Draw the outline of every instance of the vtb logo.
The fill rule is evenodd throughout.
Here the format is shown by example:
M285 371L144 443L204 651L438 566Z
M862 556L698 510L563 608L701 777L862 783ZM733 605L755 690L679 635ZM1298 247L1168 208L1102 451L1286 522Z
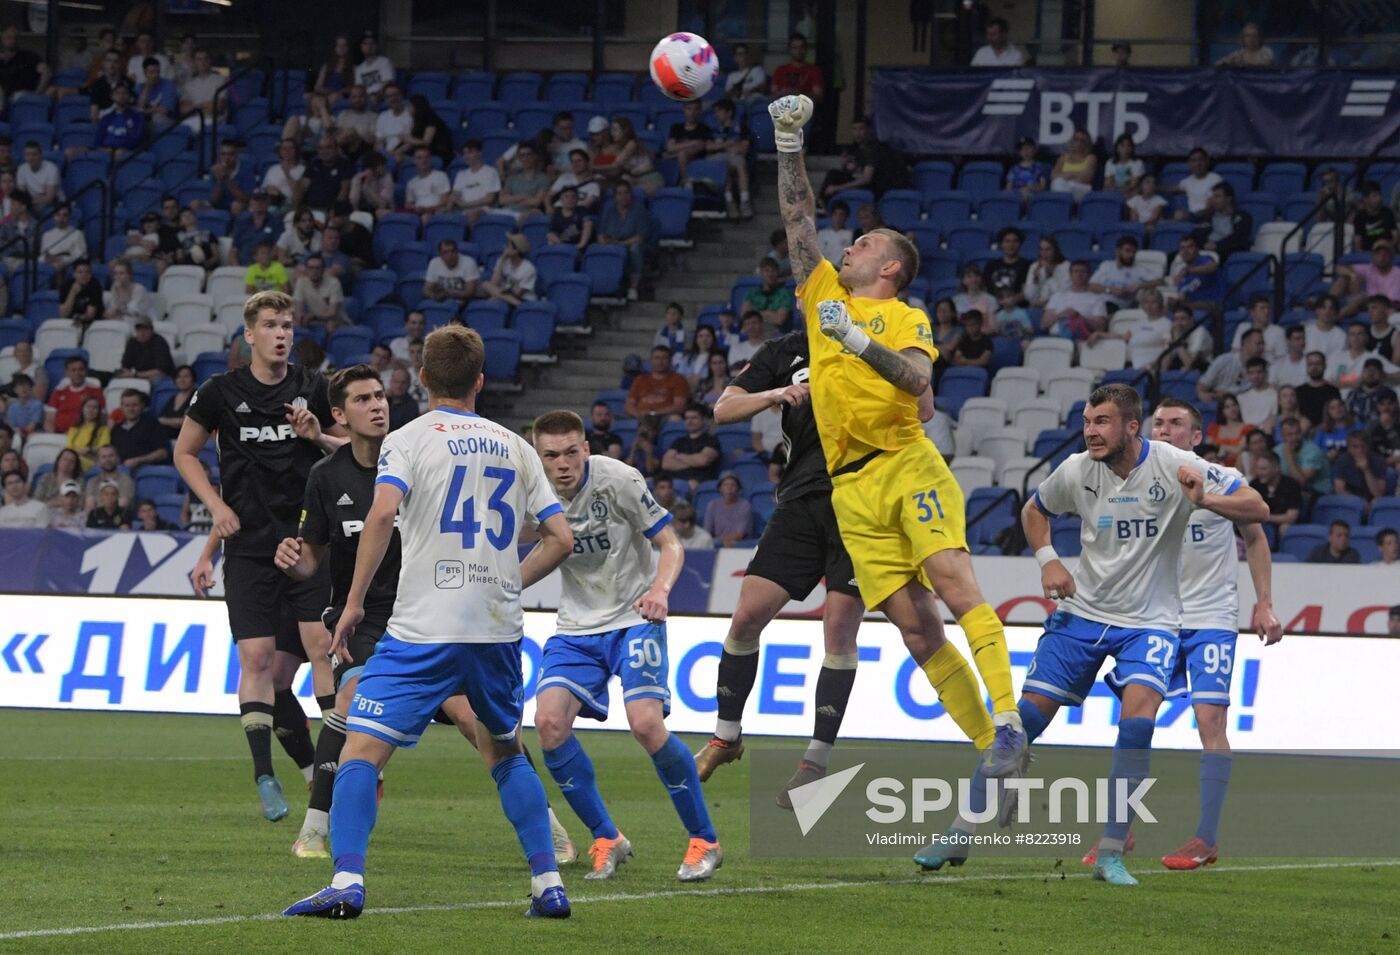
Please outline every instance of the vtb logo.
M1039 128L1037 138L1041 145L1055 145L1069 142L1076 126L1082 126L1093 139L1114 140L1124 132L1131 132L1135 143L1141 143L1149 137L1151 128L1148 116L1131 108L1147 103L1147 92L1101 92L1082 90L1073 93L1045 91L1039 93ZM1008 77L992 80L980 113L985 116L1023 116L1030 105L1036 89L1036 79ZM1084 106L1083 122L1076 122L1074 114L1079 106ZM1111 117L1111 130L1102 122L1107 117Z

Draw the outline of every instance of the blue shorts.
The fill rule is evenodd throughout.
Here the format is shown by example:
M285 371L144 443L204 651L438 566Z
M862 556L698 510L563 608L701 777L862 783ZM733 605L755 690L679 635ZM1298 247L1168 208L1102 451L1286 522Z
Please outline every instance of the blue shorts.
M1189 676L1190 699L1192 703L1206 703L1229 706L1234 650L1238 635L1235 631L1219 629L1185 629L1181 631L1179 652L1170 683L1168 697L1180 697L1187 694Z
M420 644L406 642L386 633L362 670L347 718L348 731L366 733L400 747L413 747L445 699L460 693L465 694L478 722L487 728L495 739L505 742L514 738L521 718L524 698L520 640L503 643L458 643Z
M1116 667L1106 676L1106 682L1120 697L1124 684L1141 683L1166 696L1177 652L1178 636L1170 631L1159 628L1124 628L1086 619L1064 611L1057 611L1048 618L1022 688L1043 695L1064 704L1080 706L1088 694L1105 659L1112 656Z
M562 686L583 702L581 714L597 720L606 720L608 711L608 682L613 674L621 679L624 703L645 698L662 700L664 714L670 713L669 669L665 624L642 623L625 629L589 635L555 635L545 642L537 692L551 686Z

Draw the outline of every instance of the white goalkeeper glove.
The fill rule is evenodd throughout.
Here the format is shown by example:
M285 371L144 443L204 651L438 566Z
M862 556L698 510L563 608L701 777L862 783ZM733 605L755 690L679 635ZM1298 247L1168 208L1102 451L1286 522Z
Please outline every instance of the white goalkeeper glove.
M836 300L828 300L818 303L819 327L822 334L839 343L849 352L857 356L862 355L871 342L869 335L852 321L843 302Z
M776 148L779 152L794 153L802 151L804 138L802 128L811 118L813 110L813 101L804 94L783 96L769 104L768 110L774 123Z

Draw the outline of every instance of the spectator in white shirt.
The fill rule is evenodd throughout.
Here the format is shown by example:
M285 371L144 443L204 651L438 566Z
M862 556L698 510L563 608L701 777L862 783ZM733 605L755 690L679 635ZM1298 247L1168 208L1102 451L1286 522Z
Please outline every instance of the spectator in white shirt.
M1125 132L1118 137L1114 144L1115 155L1104 166L1104 189L1122 193L1125 197L1135 195L1140 181L1145 172L1144 162L1135 156L1135 143L1132 134Z
M404 334L393 339L389 344L390 351L397 360L410 361L410 344L415 341L420 341L426 336L426 319L424 313L418 309L409 312L405 318Z
M1307 382L1308 378L1306 367L1306 330L1302 324L1289 325L1285 333L1285 353L1282 359L1271 363L1271 380L1274 385L1281 388L1287 386L1296 387ZM1241 338L1243 334L1246 329L1241 329Z
M278 145L278 163L268 168L262 180L262 189L268 193L271 204L276 210L285 210L292 202L296 195L297 185L304 177L305 167L301 161L297 142L292 139L284 139Z
M213 118L215 109L215 100L224 82L224 77L211 71L211 55L207 49L199 48L194 51L192 59L193 70L180 87L180 109L183 114L198 109L206 122ZM203 129L198 117L192 116L184 122L193 130ZM223 96L218 106L221 120L227 112L227 96Z
M1028 270L1023 290L1029 307L1044 308L1055 293L1070 288L1069 263L1064 257L1054 236L1042 236L1039 242L1039 257Z
M1239 394L1250 385L1246 370L1250 361L1261 356L1263 344L1262 335L1252 328L1244 335L1239 352L1227 351L1215 358L1197 383L1197 398L1202 401L1219 401L1226 395Z
M1180 220L1188 220L1192 214L1204 212L1208 207L1211 192L1215 185L1223 181L1222 177L1210 170L1210 161L1208 152L1202 147L1195 147L1188 156L1188 164L1192 173L1180 181L1177 189L1187 195L1188 211L1178 211L1174 217Z
M40 241L40 256L57 271L61 274L72 262L87 257L86 240L83 231L71 224L71 207L66 203L56 208L53 219L53 227L44 232Z
M480 268L470 255L462 255L455 240L444 239L439 244L437 257L430 261L425 273L423 291L425 297L434 301L451 300L465 302L476 295L480 278Z
M1105 302L1110 312L1131 306L1141 291L1161 284L1162 279L1154 267L1137 261L1138 241L1131 235L1123 235L1117 240L1114 259L1100 263L1090 279L1090 289L1094 292L1105 296Z
M516 233L509 235L506 247L498 260L491 280L482 285L482 289L490 299L504 301L513 306L518 306L522 301L535 300L536 270L532 263L525 257L529 250L529 241L523 234Z
M1250 358L1246 365L1246 376L1249 387L1237 394L1243 421L1271 433L1278 410L1278 394L1276 388L1269 383L1269 366L1267 360L1261 357Z
M16 186L30 195L32 209L40 210L62 197L60 173L55 163L44 158L41 148L37 142L29 141L23 146L24 161L16 171Z
M822 256L839 268L846 248L853 242L853 232L849 225L849 207L843 200L832 203L830 210L830 223L818 231L817 240Z
M549 147L551 162L555 170L563 170L569 168L571 154L576 150L583 150L587 155L588 143L577 137L574 115L568 111L559 111L552 117L552 137Z
M725 82L725 96L737 103L758 102L766 103L770 80L763 66L759 63L751 63L749 49L746 43L733 44L734 70L727 74Z
M393 153L398 150L403 139L412 133L413 117L406 107L402 89L395 83L390 82L384 88L384 100L388 108L380 112L375 122L375 143L380 152Z
M138 86L145 80L144 61L148 58L155 58L160 66L160 78L170 79L174 71L169 57L157 50L153 34L149 31L143 30L137 35L132 55L128 59L126 73L133 87Z
M559 175L550 187L550 194L546 201L546 211L553 212L561 193L568 188L574 188L578 198L578 207L588 213L596 212L599 206L601 197L601 188L592 170L590 161L586 148L573 149L568 155L569 170Z
M0 505L0 528L47 528L49 524L49 508L45 503L29 498L27 480L19 470L11 470L3 474L0 479L3 483L3 505Z
M1086 340L1094 331L1103 331L1107 314L1103 297L1089 289L1090 266L1086 261L1074 261L1070 267L1070 288L1056 293L1048 300L1042 318L1042 329L1048 333L1079 340Z
M1023 51L1009 42L1009 24L1005 19L998 17L989 21L986 30L987 45L980 47L974 54L970 64L975 67L1018 67L1025 64L1025 56Z
M344 294L339 280L326 274L324 258L314 252L305 259L305 273L296 280L293 296L300 325L321 325L329 332L349 322L343 311Z
M1319 297L1315 306L1315 318L1305 322L1306 336L1306 350L1320 352L1325 355L1331 355L1344 349L1346 345L1346 332L1338 325L1339 317L1339 304L1337 298L1330 294L1325 294Z
M359 46L365 59L355 67L355 83L364 87L373 102L378 103L382 94L387 96L387 87L394 83L396 72L394 65L388 58L379 53L376 34L366 30Z
M301 268L311 253L320 251L320 238L316 227L313 213L308 209L303 208L294 215L292 228L284 230L275 243L278 256L283 265L288 268Z
M1272 322L1272 310L1269 296L1258 292L1250 297L1248 304L1248 323L1241 323L1235 334L1231 347L1235 349L1239 349L1244 333L1250 328L1258 329L1264 336L1264 356L1272 369L1277 362L1283 361L1288 353L1285 330Z
M453 207L464 210L471 225L486 210L494 206L502 187L498 171L494 167L484 163L482 142L477 139L468 139L462 149L462 156L468 167L458 171L452 184Z
M1143 316L1122 332L1091 333L1087 343L1092 344L1102 338L1117 338L1128 342L1128 366L1134 368L1155 370L1157 361L1171 340L1172 321L1166 314L1164 297L1158 288L1144 288L1137 297Z
M1167 206L1167 200L1157 193L1157 176L1150 173L1140 177L1137 193L1126 200L1129 220L1143 224L1150 235L1152 227L1160 220L1163 211Z
M1271 49L1263 45L1261 32L1257 23L1251 22L1244 24L1241 33L1241 48L1228 54L1217 61L1216 66L1227 68L1266 68L1274 66L1274 56Z
M405 186L405 201L406 211L417 213L425 224L436 212L445 211L450 207L452 192L451 185L444 172L433 168L433 158L430 148L424 144L414 149L413 160L417 173Z

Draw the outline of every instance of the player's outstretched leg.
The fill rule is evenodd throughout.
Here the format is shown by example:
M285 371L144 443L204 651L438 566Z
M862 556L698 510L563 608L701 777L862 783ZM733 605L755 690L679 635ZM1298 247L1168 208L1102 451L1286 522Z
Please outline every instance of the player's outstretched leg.
M1133 817L1132 805L1127 796L1134 791L1150 771L1150 750L1155 724L1155 715L1162 699L1160 692L1133 682L1124 688L1122 713L1109 782L1111 804L1109 818L1100 841L1093 875L1094 879L1116 885L1135 885L1138 881L1124 867L1123 856Z
M238 693L240 704L240 721L252 757L253 773L264 818L275 823L287 815L288 809L281 785L275 776L271 752L271 741L274 724L273 690L274 640L270 637L249 637L236 642L240 665Z
M938 595L954 613L968 641L974 664L982 679L992 700L995 740L986 755L988 776L996 778L1010 774L1021 764L1028 741L1021 722L1013 686L1008 648L1003 625L990 605L985 601L975 577L970 556L965 550L949 549L934 553L924 561L924 568Z
M356 918L365 907L364 871L369 839L377 818L376 792L380 768L387 762L393 748L388 742L358 732L350 736L344 752L345 758L336 773L330 820L334 851L334 877L328 887L290 906L283 914L290 916L311 916L341 919Z
M318 697L318 704L322 706L323 722L316 744L314 770L306 814L301 829L293 847L293 854L299 858L329 858L329 817L336 772L346 737L345 717L336 704L336 697Z
M581 701L561 686L548 686L539 691L535 720L546 766L571 808L589 830L594 840L589 850L593 869L584 877L591 880L610 879L616 874L617 868L633 856L632 845L613 823L597 787L593 764L571 729L582 706Z
M858 662L857 635L865 607L859 599L844 593L829 590L823 616L825 655L817 680L814 696L814 729L809 745L795 772L774 800L780 808L793 809L788 792L826 776L830 754L838 735L854 684Z
M310 737L309 722L303 709L291 688L291 684L302 662L300 658L290 653L278 650L274 666L274 694L273 709L274 733L289 757L298 765L309 787L312 780L315 760L315 748Z
M724 643L718 668L716 694L718 703L716 730L711 740L694 756L700 780L706 782L718 766L741 759L744 751L741 726L743 711L756 679L759 664L760 638L762 631L791 598L786 590L777 583L757 575L748 575L743 580L738 604Z
M663 721L663 708L660 699L642 698L628 702L626 708L630 727L635 738L650 755L657 773L670 796L677 813L689 834L689 844L677 876L680 881L702 881L711 877L722 862L722 851L704 799L703 791L694 759L681 741L667 730Z
M498 751L491 756L497 760L491 766L491 774L497 785L502 808L516 833L531 870L531 903L525 914L532 917L568 918L572 911L563 889L554 852L546 796L541 782L529 760L521 752L500 752L516 745L513 740L508 744L493 740Z
M1200 764L1200 819L1195 834L1185 845L1162 858L1164 867L1175 870L1192 870L1218 861L1217 833L1232 770L1232 756L1226 731L1228 707L1220 704L1196 703L1194 709L1203 746Z

